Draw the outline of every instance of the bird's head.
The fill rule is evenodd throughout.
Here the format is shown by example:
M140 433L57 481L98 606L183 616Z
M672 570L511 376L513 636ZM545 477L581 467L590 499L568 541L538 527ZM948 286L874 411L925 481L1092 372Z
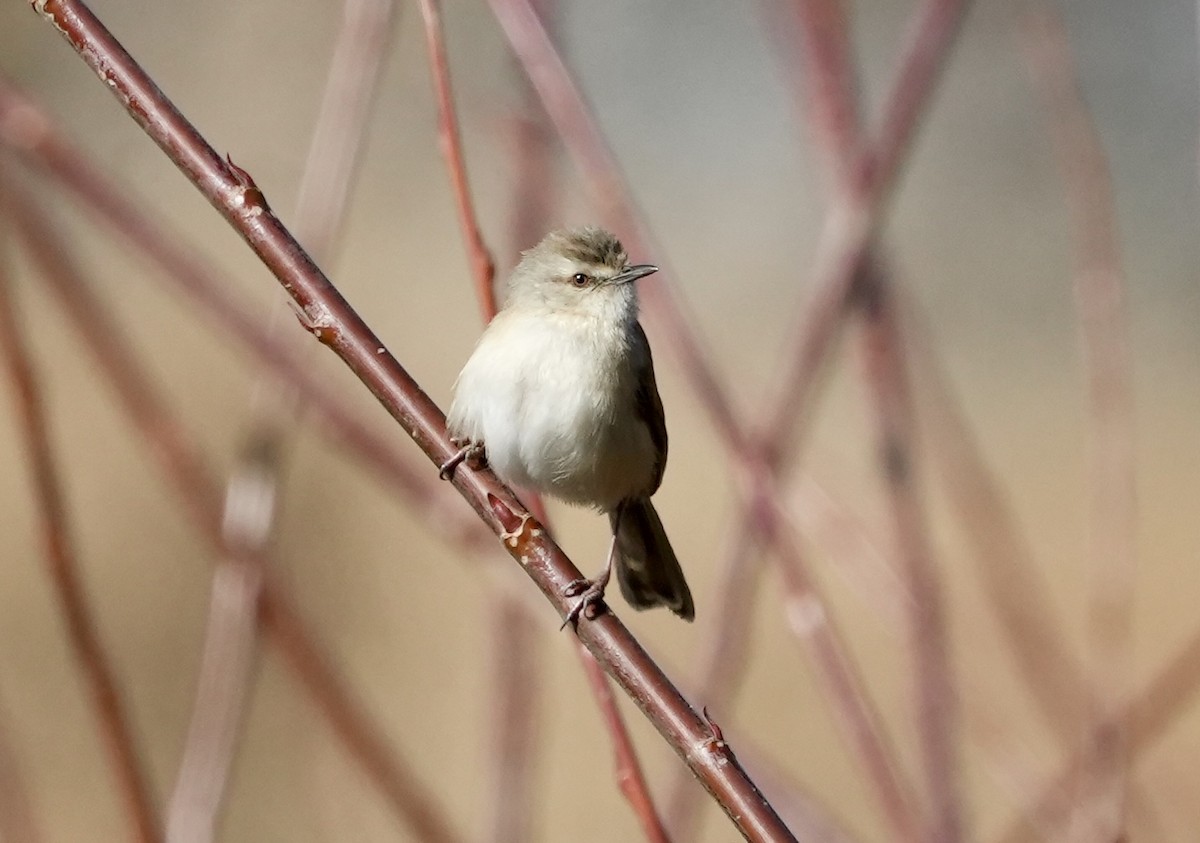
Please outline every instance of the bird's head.
M551 232L536 246L524 252L521 260L509 280L506 307L514 304L545 307L557 311L591 313L626 308L636 318L636 293L632 282L658 271L653 265L630 265L626 253L619 240L608 231L594 226Z

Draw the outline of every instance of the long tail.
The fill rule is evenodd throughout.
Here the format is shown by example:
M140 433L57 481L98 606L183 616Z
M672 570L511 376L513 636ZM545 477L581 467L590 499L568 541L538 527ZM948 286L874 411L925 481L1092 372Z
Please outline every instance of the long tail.
M666 535L661 522L649 498L626 500L621 507L618 527L618 513L610 513L610 522L617 534L617 546L616 571L619 584L626 601L636 609L642 610L663 605L688 622L694 620L694 604L683 571Z

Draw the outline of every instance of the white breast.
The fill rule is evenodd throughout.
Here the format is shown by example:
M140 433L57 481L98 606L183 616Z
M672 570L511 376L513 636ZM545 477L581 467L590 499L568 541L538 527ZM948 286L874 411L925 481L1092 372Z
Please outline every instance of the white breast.
M597 332L592 321L573 314L516 314L505 310L491 323L459 377L448 420L452 434L484 443L491 468L506 482L544 492L566 501L611 510L623 499L645 493L653 482L656 452L647 427L634 413L635 380L622 331Z

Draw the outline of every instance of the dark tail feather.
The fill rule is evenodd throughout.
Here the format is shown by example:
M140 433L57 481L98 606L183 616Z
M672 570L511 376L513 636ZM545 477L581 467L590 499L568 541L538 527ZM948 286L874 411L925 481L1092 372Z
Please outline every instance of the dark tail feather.
M616 572L621 591L628 603L636 609L641 610L663 605L685 620L692 621L694 617L693 600L682 569L666 535L661 522L649 499L636 499L623 502L617 544ZM617 513L610 513L610 521L616 530Z

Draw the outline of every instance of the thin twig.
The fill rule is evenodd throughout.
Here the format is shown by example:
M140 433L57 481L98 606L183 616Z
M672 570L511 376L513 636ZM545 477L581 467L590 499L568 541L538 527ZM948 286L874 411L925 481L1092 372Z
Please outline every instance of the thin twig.
M489 623L491 687L487 706L492 733L490 758L491 800L484 839L492 843L522 843L536 838L533 820L535 759L543 742L540 732L543 674L542 631L536 617L517 597L502 593L494 596L495 606L490 610Z
M948 648L941 588L927 533L923 504L918 484L913 413L905 363L906 357L896 317L896 307L882 283L867 285L865 277L860 283L868 389L872 392L879 431L879 456L899 558L912 596L910 630L916 701L916 720L931 803L931 825L928 840L953 843L963 837L958 753L958 699Z
M45 838L34 815L33 800L29 792L24 772L17 759L15 750L9 739L5 713L0 709L0 839L7 841L18 841L22 843L41 843Z
M302 309L310 331L330 347L365 384L435 465L447 461L455 452L445 433L444 415L425 395L279 222L248 175L222 161L92 14L79 0L46 0L37 6L108 86L136 120L246 240ZM652 723L705 784L744 836L752 840L794 840L790 833L756 789L723 741L715 740L707 726L614 615L606 613L577 627L577 634L601 664L642 709ZM505 546L563 617L574 603L567 588L582 575L508 491L490 472L456 471L453 483L493 531L510 537Z
M910 631L915 668L918 730L932 806L931 840L956 841L963 836L957 770L957 698L949 657L938 578L931 551L915 470L915 431L904 351L889 279L874 253L870 219L863 221L863 239L843 254L845 275L817 289L840 294L826 301L857 304L862 316L869 388L873 393L880 438L879 451L896 545L912 599ZM842 176L836 183L831 220L838 220L839 204L852 211L860 202L867 211L881 216L915 133L916 127L962 19L966 3L932 0L919 9L884 115L877 142L866 152L859 128L844 16L836 3L812 0L797 5L813 82L808 85L811 120L818 138L829 145L822 152ZM803 344L792 393L785 391L781 406L800 399L820 355L808 352ZM856 283L859 295L853 300L846 299ZM840 322L834 309L823 315Z
M254 671L257 636L256 615L261 576L233 559L223 559L214 572L204 651L193 713L168 816L168 836L172 843L204 843L213 839ZM343 25L338 37L297 200L296 227L303 241L322 263L329 257L344 216L345 206L392 29L393 0L345 0ZM277 520L285 436L297 402L292 384L262 374L251 390L252 422L226 487L223 526L227 542L255 555L264 552L273 537ZM276 306L269 331L278 334L281 303Z
M887 739L877 712L846 645L827 611L827 602L821 594L812 573L779 509L777 496L764 501L764 513L770 512L768 534L773 538L784 588L784 605L790 631L809 649L832 710L848 740L898 840L915 842L922 839L917 804L898 768L895 749Z
M424 23L430 69L439 111L439 135L459 218L459 223L476 288L476 295L486 324L495 315L497 307L494 285L495 263L483 239L471 196L457 113L454 104L439 3L438 0L419 0Z
M218 558L230 557L246 567L261 570L259 621L327 718L331 727L389 800L398 815L422 840L450 843L459 840L445 814L405 760L383 740L379 729L355 700L315 642L315 637L263 560L243 548L228 544L222 527L220 487L192 441L157 391L101 302L87 286L67 247L55 235L56 229L45 220L32 196L22 195L12 201L21 209L15 222L32 259L111 384L123 408L146 441L181 500L186 512Z
M1115 719L1127 724L1126 749L1129 764L1159 743L1169 729L1185 715L1194 711L1195 701L1200 694L1200 628L1188 638L1176 655L1134 694ZM1076 809L1081 777L1086 774L1094 752L1093 745L1103 743L1107 727L1101 724L1085 738L1084 745L1069 759L1061 771L1038 790L1039 795L1014 823L997 838L997 843L1026 843L1029 827L1044 829L1047 837L1061 838L1064 827Z
M851 287L872 243L872 233L882 215L912 141L918 119L926 107L965 8L966 3L927 1L916 15L909 44L902 57L885 113L880 140L875 148L860 152L861 141L853 139L858 123L844 14L838 4L814 0L797 4L806 37L810 84L808 98L814 99L813 121L826 158L841 175L818 255L817 292L797 331L798 341L791 372L760 442L766 456L761 462L762 471L778 471L790 461L800 437L785 435L808 404L810 391L840 330ZM686 814L685 793L676 786L672 817ZM915 541L921 534L909 525L904 532ZM954 777L945 771L937 776L943 786ZM933 723L924 730L934 748ZM740 516L748 521L753 516L748 506ZM709 667L715 680L726 672ZM723 625L715 638L722 638L730 632ZM730 651L721 643L716 652ZM910 823L902 834L913 834ZM754 559L752 550L741 558ZM937 612L924 617L936 621Z
M589 183L597 203L610 214L624 221L626 228L636 232L640 230L623 179L588 110L536 14L526 0L494 0L492 6L551 116ZM673 301L665 298L658 301L658 313L667 312L673 340L677 344L685 369L727 443L737 455L744 438L723 395L716 392L715 381L703 356L689 351L698 345ZM682 821L695 813L689 809L690 794L681 781L672 800L672 819ZM874 728L860 722L852 731L856 735L873 734ZM887 804L901 804L903 800L884 796ZM847 713L851 720L864 709L857 709Z
M346 206L365 144L366 132L394 34L395 0L343 0L343 25L337 37L321 104L309 147L297 197L294 228L297 238L319 264L326 264L332 260L346 216Z
M190 302L198 306L217 327L235 336L261 363L303 395L307 409L331 437L377 475L427 523L438 524L440 533L466 550L494 549L494 539L477 519L462 511L438 480L418 470L389 437L383 436L348 408L336 389L314 373L311 362L287 343L262 330L260 315L230 291L219 273L156 220L131 201L63 138L43 112L0 77L0 140L64 186L100 223L111 227L164 272L164 277Z
M651 315L664 325L666 338L678 356L680 368L721 437L736 454L744 451L747 443L726 389L719 381L716 370L687 319L671 285L666 281L675 275L639 213L622 172L531 0L488 0L491 7L557 131L584 180L600 218L610 221L633 253L652 255L662 270L639 289Z
M914 366L914 378L925 420L930 428L930 460L941 476L952 510L971 550L971 559L1022 678L1044 720L1064 744L1077 741L1081 696L1085 680L1082 663L1067 647L1068 637L1048 596L1053 592L1034 556L1030 541L1022 532L1009 497L982 455L981 448L951 390L942 362L926 339L929 333L915 312L915 305L907 300L900 307L912 340L908 344Z
M639 821L645 838L652 843L669 843L670 839L658 815L650 795L650 791L631 739L608 683L608 678L590 653L581 645L578 650L589 685L600 709L611 738L618 787L632 807Z
M1132 609L1136 576L1133 393L1122 262L1110 171L1098 134L1082 95L1062 20L1048 3L1031 4L1022 24L1036 88L1041 95L1057 154L1073 232L1074 284L1088 390L1090 430L1090 459L1092 592L1089 603L1089 638L1092 650L1090 720L1085 766L1070 836L1073 841L1116 840L1124 836L1127 793L1128 723L1121 718L1130 680Z
M103 644L82 582L54 448L50 438L47 411L23 325L13 297L13 286L5 265L0 262L0 350L3 354L15 403L14 408L29 464L48 573L55 589L79 667L89 689L100 732L136 839L149 843L162 840L162 830L147 777L137 751L134 736L112 663ZM8 191L0 187L0 209L5 217L19 212Z
M495 598L488 622L494 644L491 662L494 701L492 705L491 804L485 839L489 843L523 843L535 838L533 814L537 795L534 778L541 741L540 717L545 677L541 634L528 610L508 588ZM535 109L531 90L522 83L519 109L512 115L511 153L515 171L511 178L510 255L537 241L549 227L557 185L551 134ZM493 297L491 305L495 308L495 285L487 287ZM490 321L487 304L482 300L485 318ZM544 12L551 3L543 2Z
M763 444L783 467L795 457L797 436L787 436L810 403L811 392L843 325L842 317L851 288L868 253L897 186L902 165L909 155L920 119L926 111L969 3L965 0L924 0L912 21L885 107L880 129L873 143L838 169L846 175L826 216L813 265L811 289L815 290L795 332L797 340L763 436ZM821 87L832 93L846 88L846 82ZM851 154L854 150L839 149L838 155ZM840 105L835 108L840 115L846 110Z

